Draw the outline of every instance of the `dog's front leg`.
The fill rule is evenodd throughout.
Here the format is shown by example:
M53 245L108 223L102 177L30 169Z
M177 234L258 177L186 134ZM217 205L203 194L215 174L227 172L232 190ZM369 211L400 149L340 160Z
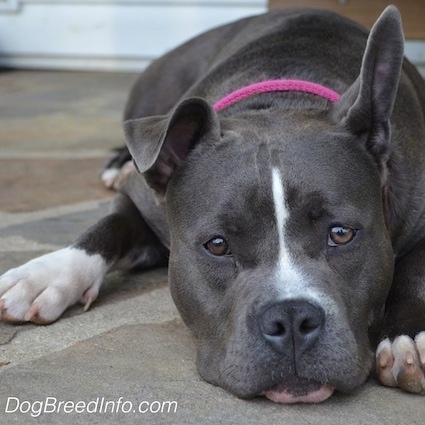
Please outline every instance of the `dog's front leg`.
M0 316L2 320L14 323L29 321L40 324L47 324L57 320L66 308L80 301L84 304L85 311L96 298L100 287L107 272L115 268L129 268L135 266L148 267L166 263L165 250L145 222L137 209L126 195L119 194L114 201L111 213L85 232L75 243L70 246L34 259L19 267L10 270L0 277Z
M376 352L378 378L383 385L394 387L399 387L409 392L425 394L425 261L425 245L414 250L398 261L396 265L393 283L387 302L383 338Z

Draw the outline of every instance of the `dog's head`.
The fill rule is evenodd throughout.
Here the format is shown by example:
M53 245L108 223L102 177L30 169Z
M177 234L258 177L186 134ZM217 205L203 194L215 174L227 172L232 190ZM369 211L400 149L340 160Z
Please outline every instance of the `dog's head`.
M220 117L205 100L194 98L184 100L169 116L133 120L125 123L128 144L137 166L150 184L166 201L171 237L169 276L173 298L184 320L195 336L198 349L198 371L207 381L223 387L241 397L251 397L262 394L279 402L320 401L331 395L333 390L352 391L365 381L370 372L373 357L369 339L370 329L380 317L391 284L393 269L393 253L386 220L386 202L383 192L386 184L390 146L390 122L403 56L403 39L400 18L395 8L388 8L375 25L368 40L359 77L334 105L315 109L271 107L266 111L240 112L230 117Z

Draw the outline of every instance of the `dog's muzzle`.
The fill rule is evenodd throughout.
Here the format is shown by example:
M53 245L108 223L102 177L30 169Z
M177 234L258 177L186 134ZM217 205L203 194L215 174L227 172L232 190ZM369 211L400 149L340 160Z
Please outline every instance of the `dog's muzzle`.
M324 328L325 322L325 312L321 307L309 301L298 300L287 300L276 303L264 310L259 317L259 327L264 338L275 351L295 360L307 351L315 346ZM297 376L285 377L285 382L280 383L261 394L273 401L281 403L292 403L305 402L314 403L323 401L332 395L334 388L325 384Z

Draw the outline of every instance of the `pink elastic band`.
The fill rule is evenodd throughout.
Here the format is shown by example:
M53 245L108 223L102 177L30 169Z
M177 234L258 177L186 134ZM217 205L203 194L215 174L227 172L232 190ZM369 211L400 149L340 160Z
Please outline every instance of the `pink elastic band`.
M224 97L213 105L214 110L218 112L244 99L257 94L270 92L289 91L298 91L317 95L326 99L333 103L340 99L340 95L331 89L315 83L299 80L290 80L283 79L281 80L271 80L253 84L250 85L237 90Z

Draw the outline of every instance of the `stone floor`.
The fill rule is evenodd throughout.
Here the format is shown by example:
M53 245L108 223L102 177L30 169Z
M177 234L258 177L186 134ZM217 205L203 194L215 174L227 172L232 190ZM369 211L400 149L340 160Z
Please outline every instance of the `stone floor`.
M137 422L153 424L310 424L342 424L423 425L425 421L425 398L406 394L378 386L372 378L357 395L337 395L321 405L280 406L261 398L249 401L240 400L227 393L200 380L194 367L195 353L189 333L181 322L169 295L165 268L138 274L115 273L108 277L99 298L89 311L83 314L81 305L72 308L55 324L42 327L33 325L11 326L0 322L0 424L132 424ZM122 143L120 117L127 92L136 76L131 74L28 72L0 72L0 273L33 257L70 243L79 233L105 213L112 194L99 183L98 174L112 148Z

